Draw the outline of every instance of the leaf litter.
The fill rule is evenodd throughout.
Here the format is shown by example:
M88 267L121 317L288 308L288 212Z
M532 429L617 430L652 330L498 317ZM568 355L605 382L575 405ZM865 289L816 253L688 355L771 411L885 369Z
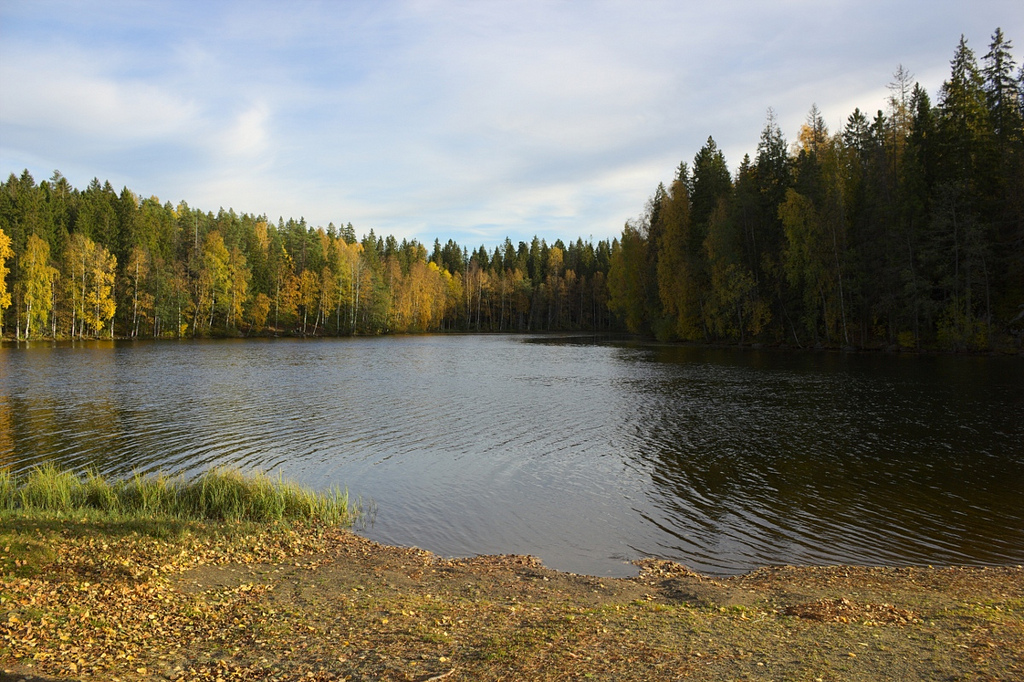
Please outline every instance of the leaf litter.
M344 529L317 526L192 524L175 533L130 532L96 523L67 522L19 532L44 550L31 570L0 557L0 669L9 679L144 680L400 680L405 681L611 679L617 680L732 679L863 680L892 678L1017 679L1024 677L1024 569L1016 568L770 568L731 578L711 578L664 560L642 560L636 578L614 579L558 573L531 557L507 555L448 560L418 549L381 546Z

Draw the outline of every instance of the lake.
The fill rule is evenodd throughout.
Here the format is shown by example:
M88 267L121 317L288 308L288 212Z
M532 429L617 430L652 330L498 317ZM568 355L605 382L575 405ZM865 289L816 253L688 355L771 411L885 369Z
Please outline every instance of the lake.
M360 533L385 543L417 546L448 556L502 553L532 553L555 569L606 576L632 575L630 560L649 555L672 559L704 573L731 574L773 564L1024 564L1024 362L1019 358L851 354L703 348L603 341L586 337L453 335L335 339L284 339L7 345L0 349L0 464L20 473L45 462L118 476L140 471L193 474L216 464L277 473L313 488L346 487L372 511Z

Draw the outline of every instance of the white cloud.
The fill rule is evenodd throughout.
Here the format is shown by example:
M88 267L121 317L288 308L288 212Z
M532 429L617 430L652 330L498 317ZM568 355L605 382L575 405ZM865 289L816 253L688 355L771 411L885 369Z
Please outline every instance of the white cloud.
M266 151L270 142L267 128L269 119L269 112L267 106L262 103L257 103L240 113L234 120L230 128L224 136L224 152L229 155L251 157L256 156Z
M834 131L857 106L868 113L884 106L885 87L898 63L909 67L935 96L961 31L968 34L979 57L997 24L1020 46L1024 36L1020 14L1010 2L807 3L693 3L395 2L378 3L148 3L130 12L66 4L0 5L0 172L21 171L11 163L39 164L33 174L72 169L119 179L141 193L186 199L191 205L307 219L312 225L352 221L358 230L431 240L464 234L493 243L543 235L610 237L642 209L646 198L713 135L735 171L744 153L754 154L767 107L774 107L786 137L792 140L812 103L816 102Z
M110 75L87 54L74 50L56 54L39 52L22 46L6 49L0 67L0 81L4 92L0 109L0 125L50 130L61 135L70 135L102 140L106 144L127 146L143 140L178 134L194 125L199 109L194 102L158 85L135 79L118 79Z

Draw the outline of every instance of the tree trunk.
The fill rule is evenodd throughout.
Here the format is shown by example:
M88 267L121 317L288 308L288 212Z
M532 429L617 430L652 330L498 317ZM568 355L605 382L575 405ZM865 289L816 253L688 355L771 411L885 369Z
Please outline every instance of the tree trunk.
M132 329L131 335L133 338L137 336L138 332L138 296L139 274L139 263L136 257L136 269L134 287L133 306Z

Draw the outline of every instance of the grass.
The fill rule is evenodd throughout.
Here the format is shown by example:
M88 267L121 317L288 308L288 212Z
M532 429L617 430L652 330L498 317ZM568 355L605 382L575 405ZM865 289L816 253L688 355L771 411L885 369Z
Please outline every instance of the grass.
M244 474L237 470L220 468L212 469L189 481L179 477L133 475L130 479L109 480L95 473L88 473L83 476L47 464L36 468L23 477L14 476L8 470L0 470L0 514L53 513L72 516L95 515L125 520L161 517L184 521L229 521L262 523L280 521L300 521L349 526L359 514L350 504L347 492L334 487L324 492L315 492L280 478L274 479L262 473Z
M383 547L335 525L300 521L267 522L171 519L165 507L188 508L190 516L219 519L235 515L263 485L285 485L263 477L216 470L189 483L157 477L103 483L99 477L48 470L0 479L0 677L84 679L268 679L322 682L340 679L420 680L601 679L622 681L692 677L719 682L741 678L794 680L958 679L1023 680L1024 672L1024 572L1015 568L955 569L826 567L769 569L715 581L662 561L644 561L636 579L610 579L554 573L523 557L439 558L415 548ZM148 509L125 517L124 507Z

